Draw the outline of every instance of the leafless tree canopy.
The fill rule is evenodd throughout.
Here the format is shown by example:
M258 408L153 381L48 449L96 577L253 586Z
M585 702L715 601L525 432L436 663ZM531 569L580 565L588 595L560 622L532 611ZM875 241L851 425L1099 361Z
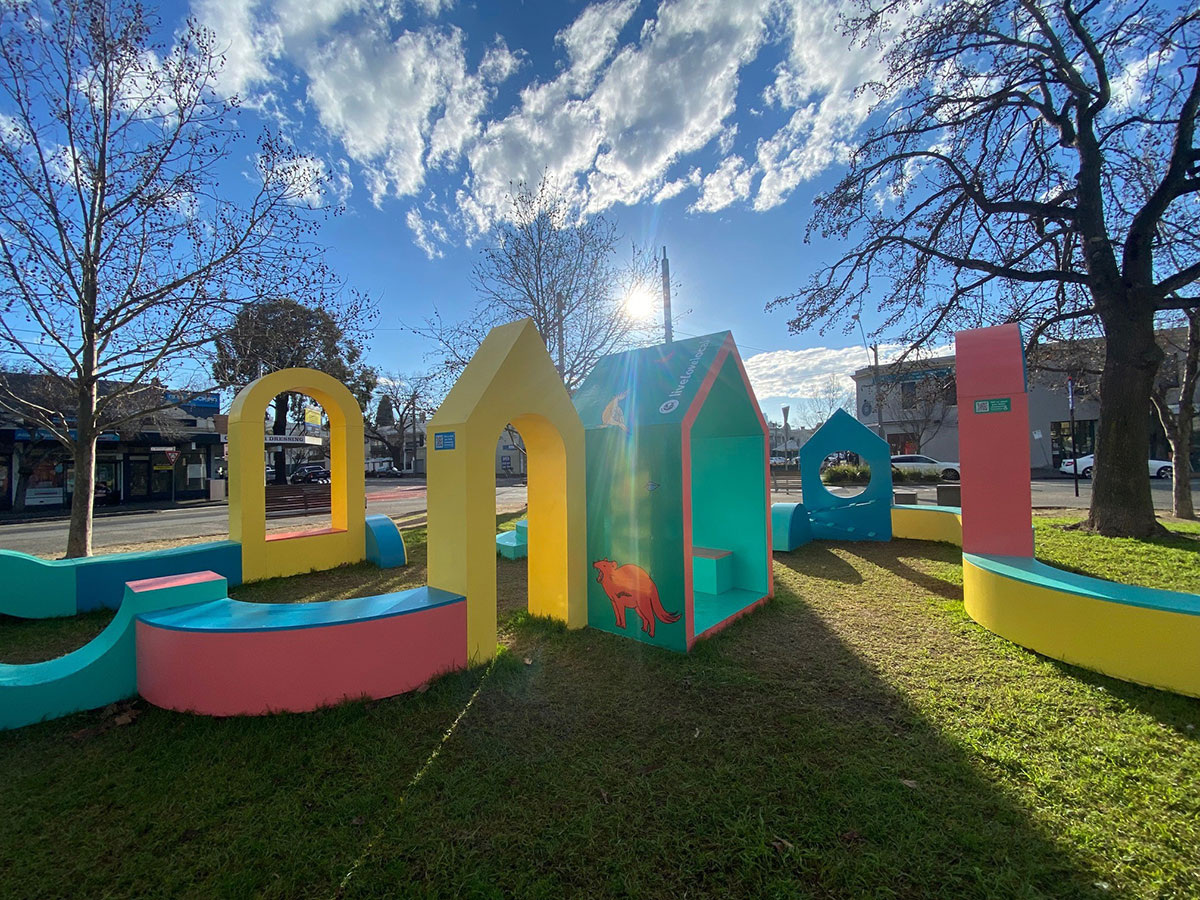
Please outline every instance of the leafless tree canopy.
M1034 339L1072 321L1093 324L1108 338L1092 525L1113 533L1147 533L1155 528L1148 487L1120 474L1134 471L1148 448L1149 388L1162 355L1152 337L1156 314L1198 304L1194 284L1200 276L1200 158L1194 142L1199 99L1200 13L1193 7L1177 14L1147 1L956 0L932 4L868 1L846 26L855 39L886 46L886 78L868 88L880 97L872 128L851 155L849 171L834 189L818 197L811 230L847 246L800 291L773 301L795 308L792 330L825 329L870 305L884 313L877 334L888 333L916 346L945 339L953 330L1007 321L1023 321Z
M436 313L418 333L436 342L445 375L452 377L465 366L492 326L527 317L533 319L570 391L580 384L599 358L644 340L653 323L636 321L627 311L622 300L635 287L652 291L657 283L657 259L645 249L634 247L630 262L622 268L615 263L620 239L616 225L601 215L583 219L548 177L534 189L522 182L512 190L509 219L498 227L493 246L485 249L472 274L478 300L473 317L461 323L446 323Z
M799 405L797 419L797 423L804 428L815 430L825 423L838 409L854 413L855 395L853 389L844 384L836 375L830 374L821 381L810 397L805 398Z
M6 369L23 367L57 381L74 400L69 411L73 433L64 428L63 414L0 383L0 402L50 429L76 459L76 489L68 554L89 553L92 476L95 434L146 412L130 399L153 381L176 384L201 368L194 361L240 303L266 295L320 292L330 281L312 241L323 184L322 170L280 138L264 134L248 166L230 156L237 129L231 118L234 104L215 95L214 82L222 61L213 34L190 23L170 46L155 45L150 36L156 24L136 0L65 0L45 5L17 1L0 7L0 299L0 347ZM221 181L242 180L249 174L260 187L247 202L231 202L218 190ZM102 380L114 385L107 393L96 389Z

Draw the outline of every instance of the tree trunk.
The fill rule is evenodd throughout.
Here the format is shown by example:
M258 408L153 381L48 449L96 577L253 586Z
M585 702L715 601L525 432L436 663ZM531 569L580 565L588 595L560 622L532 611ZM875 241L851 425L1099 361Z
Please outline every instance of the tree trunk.
M276 397L274 403L275 410L272 434L280 436L287 434L287 417L290 394L284 393ZM282 448L274 453L274 476L273 483L278 484L288 484L286 465L286 448Z
M1101 380L1100 412L1097 433L1090 514L1087 522L1089 529L1108 536L1147 537L1160 533L1162 529L1155 517L1147 466L1150 437L1151 391L1164 353L1155 341L1152 311L1142 314L1123 311L1102 316L1106 338L1106 358Z
M1190 461L1192 422L1191 409L1185 417L1183 404L1182 402L1179 418L1179 431L1171 441L1173 472L1173 513L1177 518L1192 519L1196 518L1191 489L1191 470Z
M89 557L92 553L92 538L96 445L96 432L89 428L78 428L74 455L74 481L66 558Z
M33 472L32 459L30 454L27 450L19 448L14 454L15 460L16 477L13 502L12 508L14 512L23 512L26 508L26 499L29 482Z

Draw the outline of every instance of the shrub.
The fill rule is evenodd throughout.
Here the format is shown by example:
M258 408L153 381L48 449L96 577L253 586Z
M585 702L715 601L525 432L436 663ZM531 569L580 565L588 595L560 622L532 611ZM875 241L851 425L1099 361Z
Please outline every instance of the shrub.
M826 468L821 474L822 482L828 484L865 484L869 482L871 473L870 467L865 465L837 464Z
M911 468L894 466L892 470L893 484L939 483L941 479L939 473L925 472Z

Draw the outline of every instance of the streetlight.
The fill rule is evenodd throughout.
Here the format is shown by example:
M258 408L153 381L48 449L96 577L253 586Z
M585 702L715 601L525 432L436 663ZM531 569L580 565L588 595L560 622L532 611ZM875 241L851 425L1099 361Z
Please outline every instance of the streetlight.
M877 421L877 430L880 437L886 439L884 432L882 410L881 393L877 344L869 348L864 330L859 314L852 314L851 318L858 324L863 343L864 349L868 354L868 364L872 366L872 348L874 353L873 368L873 381L875 396L875 405Z

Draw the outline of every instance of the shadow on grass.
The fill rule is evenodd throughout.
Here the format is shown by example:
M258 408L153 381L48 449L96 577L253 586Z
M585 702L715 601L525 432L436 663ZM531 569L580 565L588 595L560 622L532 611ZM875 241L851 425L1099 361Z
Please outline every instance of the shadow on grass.
M1048 657L1036 654L1067 677L1100 689L1169 728L1182 737L1193 741L1200 740L1200 699L1187 697L1171 692L1124 681Z
M805 571L813 577L828 581L834 581L849 584L857 584L862 582L862 576L855 567L833 552L829 542L819 541L804 545L796 550L788 552L777 551L773 553L773 558L785 565L790 565L798 558L797 554L803 553Z
M974 770L972 762L836 635L803 600L784 586L773 602L684 657L601 632L562 632L515 622L514 656L530 663L498 669L472 711L366 862L346 896L383 896L389 885L404 884L410 896L758 897L763 896L1101 896L1092 873Z
M914 542L898 540L891 542L887 550L883 552L865 542L840 542L835 546L864 561L881 567L910 583L930 593L945 599L962 600L962 586L927 573L905 562L899 554L912 550L912 555L938 562L961 564L962 552L959 547L947 543L929 542ZM813 574L806 569L806 574Z

